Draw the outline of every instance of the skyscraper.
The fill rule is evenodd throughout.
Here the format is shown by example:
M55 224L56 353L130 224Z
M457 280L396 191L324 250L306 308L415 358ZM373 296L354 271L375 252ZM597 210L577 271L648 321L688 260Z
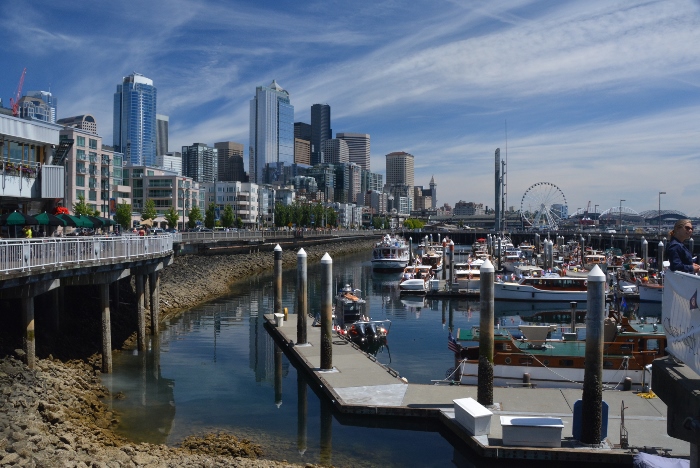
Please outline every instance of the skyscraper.
M124 154L125 160L134 165L143 165L154 166L156 162L156 104L157 92L152 80L138 73L133 74L123 78L123 83L117 86L117 90L114 95L113 138L115 150Z
M250 102L249 174L250 182L263 183L263 172L266 165L276 163L282 163L290 165L294 163L294 108L290 102L289 93L281 87L273 80L269 87L262 86L256 87L256 95Z
M393 152L386 155L386 183L388 186L397 185L406 185L412 187L414 186L414 156L405 152Z
M331 110L329 105L325 104L315 104L311 106L311 157L311 164L314 165L326 162L323 157L323 142L328 139L332 138L331 119Z
M48 109L48 113L46 121L53 123L56 123L57 117L57 98L54 97L50 91L27 91L25 94L26 97L38 98L46 105Z
M218 158L217 149L210 147L202 143L195 143L191 146L182 146L182 172L184 176L190 177L194 180L201 183L208 182L216 182L218 174Z
M235 181L246 182L243 160L244 146L239 143L229 141L225 142L218 142L213 145L218 151L218 181Z
M323 142L322 148L324 155L324 159L326 163L336 164L343 163L350 163L348 145L346 141L339 139L328 139Z
M169 118L168 116L164 115L156 114L157 129L156 140L156 155L158 156L165 155L168 151Z
M349 149L349 161L356 164L365 170L370 171L370 134L348 133L337 133L336 138L346 141Z

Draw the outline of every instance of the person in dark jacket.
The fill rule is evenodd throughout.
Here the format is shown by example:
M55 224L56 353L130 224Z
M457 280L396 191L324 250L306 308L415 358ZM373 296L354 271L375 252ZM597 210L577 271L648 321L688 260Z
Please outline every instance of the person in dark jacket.
M700 269L700 265L693 262L692 254L684 244L693 234L692 222L688 219L681 219L675 223L673 230L669 232L669 242L666 251L670 266L670 271L680 271L688 273L697 273Z

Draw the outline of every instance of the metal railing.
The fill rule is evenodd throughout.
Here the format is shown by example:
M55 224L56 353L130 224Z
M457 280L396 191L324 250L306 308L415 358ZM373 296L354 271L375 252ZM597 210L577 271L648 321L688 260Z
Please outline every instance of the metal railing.
M361 236L366 237L377 236L381 231L355 230L309 230L301 232L290 230L246 230L242 229L235 231L227 231L219 230L208 232L181 232L173 234L175 242L210 241L241 240L246 240L276 238L303 238L334 237L356 237Z
M167 255L173 252L173 237L169 235L156 235L154 236L119 236L115 237L99 236L92 236L69 238L12 239L0 240L0 282L6 274L14 272L39 272L49 267L72 267L87 264L124 262L151 256Z

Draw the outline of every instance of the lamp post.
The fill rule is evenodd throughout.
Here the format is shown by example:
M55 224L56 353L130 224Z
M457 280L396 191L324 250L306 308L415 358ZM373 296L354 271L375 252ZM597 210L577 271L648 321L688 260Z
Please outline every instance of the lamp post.
M660 213L661 209L660 210L661 204L661 195L666 194L666 192L659 192L658 195L658 201L659 199L658 206L658 234L660 237L661 233L661 217Z
M596 204L594 206L594 211L596 215L594 219L594 226L599 225L597 213L597 207L600 205Z
M627 201L624 199L620 199L619 212L619 219L620 226L619 228L621 233L622 231L622 202Z

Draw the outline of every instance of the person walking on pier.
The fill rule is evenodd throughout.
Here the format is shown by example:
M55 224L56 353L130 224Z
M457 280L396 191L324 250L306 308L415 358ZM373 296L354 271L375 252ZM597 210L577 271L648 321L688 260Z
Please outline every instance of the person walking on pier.
M681 219L676 222L672 231L669 232L669 242L666 250L670 266L670 271L680 271L688 273L697 273L700 269L700 265L693 262L692 254L684 244L685 241L692 237L693 229L690 219Z

